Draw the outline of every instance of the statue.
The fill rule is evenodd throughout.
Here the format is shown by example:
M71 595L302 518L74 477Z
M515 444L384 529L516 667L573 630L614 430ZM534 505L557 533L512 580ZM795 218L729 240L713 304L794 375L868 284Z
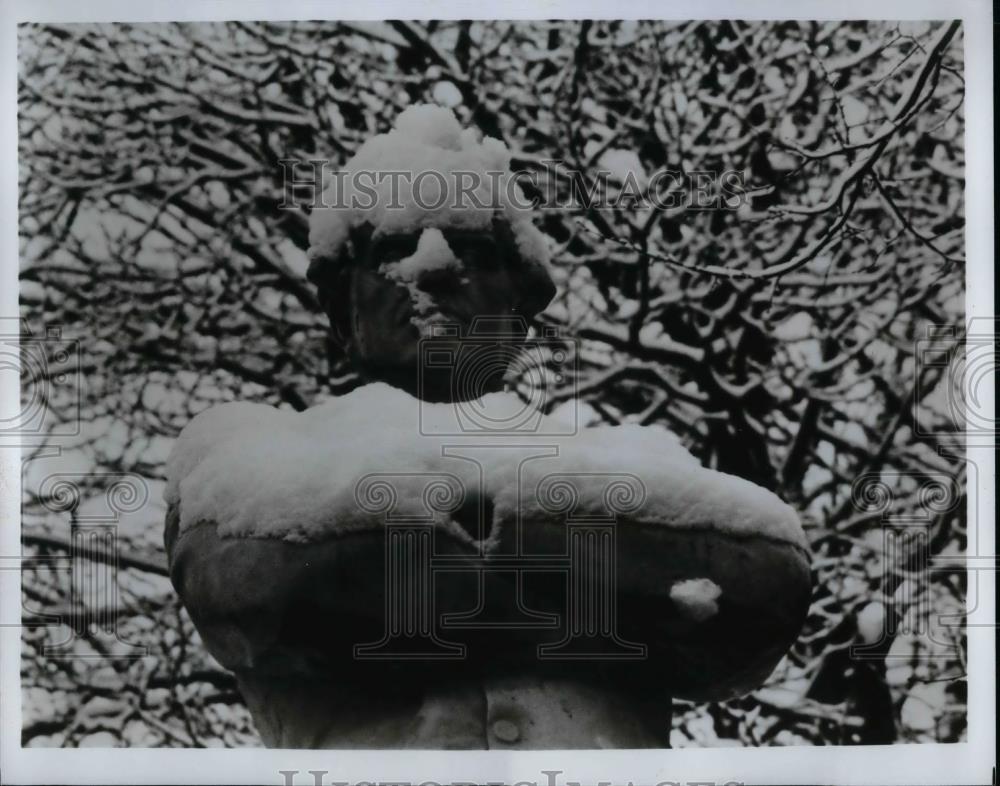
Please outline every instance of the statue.
M235 674L264 742L272 747L484 749L669 748L671 699L714 700L739 696L761 685L798 634L810 601L809 560L797 515L771 493L741 479L705 469L664 431L635 426L586 428L526 409L519 397L503 391L505 371L555 291L547 269L545 240L499 179L488 173L511 174L504 145L463 131L449 110L418 106L401 113L394 130L364 144L345 172L422 170L480 175L462 203L429 204L412 193L391 193L388 181L339 180L333 205L312 213L310 275L335 334L370 384L299 414L243 402L223 405L196 416L179 438L168 465L166 542L173 582L211 654Z

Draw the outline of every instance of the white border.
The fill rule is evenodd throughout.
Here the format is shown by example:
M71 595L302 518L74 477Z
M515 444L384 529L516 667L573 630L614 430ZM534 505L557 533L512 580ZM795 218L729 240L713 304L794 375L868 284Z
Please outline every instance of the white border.
M968 744L947 745L580 752L448 752L78 749L20 749L19 628L0 626L0 775L5 783L284 783L278 770L298 770L294 784L312 784L308 770L326 770L323 782L420 781L479 783L548 782L543 770L560 771L554 782L613 783L703 782L888 784L989 783L995 760L995 628L995 571L980 571L978 606L970 617L969 640ZM431 1L417 7L403 0L375 0L363 4L294 0L259 2L244 0L137 2L133 0L14 0L0 6L0 106L7 108L0 116L0 263L0 315L17 315L16 21L140 21L252 19L539 18L963 19L966 66L967 246L967 316L993 315L993 173L992 8L986 0L840 0L834 4L804 0L679 0L668 5L645 0L624 5L607 0ZM0 449L0 556L20 554L18 527L19 474L15 451ZM976 450L980 487L970 487L970 514L981 513L980 555L995 554L993 453ZM17 573L0 569L0 620L19 620ZM19 395L9 389L0 391L6 405Z

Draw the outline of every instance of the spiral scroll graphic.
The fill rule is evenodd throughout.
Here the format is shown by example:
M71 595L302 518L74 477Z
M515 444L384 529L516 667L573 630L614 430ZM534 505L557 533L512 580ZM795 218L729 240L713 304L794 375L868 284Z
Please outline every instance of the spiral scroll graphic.
M422 496L425 507L430 511L449 513L459 509L465 500L465 487L458 477L451 475L436 477L425 485Z
M540 482L537 489L537 497L539 505L547 512L558 514L568 514L576 510L579 504L580 494L576 483L565 476L549 475Z
M374 474L365 476L358 481L354 489L355 501L362 510L374 514L386 514L396 507L398 497L396 489L383 474Z
M615 514L631 513L642 507L646 499L646 489L640 478L633 475L612 480L605 488L603 498L607 510Z
M133 513L143 508L149 498L149 490L147 485L141 477L129 475L118 479L109 486L105 493L106 500L110 509L118 513Z
M40 485L39 494L45 508L55 512L75 511L79 506L81 499L81 489L79 483L75 482L64 476L55 475L47 477Z
M886 513L890 509L894 499L893 491L887 482L878 474L866 474L858 477L852 485L851 494L852 503L858 511L876 513Z

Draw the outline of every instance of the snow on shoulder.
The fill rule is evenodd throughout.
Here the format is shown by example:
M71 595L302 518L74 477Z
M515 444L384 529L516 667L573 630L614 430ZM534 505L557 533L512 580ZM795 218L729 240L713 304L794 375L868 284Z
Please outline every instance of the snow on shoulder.
M672 434L655 427L626 426L585 428L569 432L554 418L528 421L528 430L494 433L468 430L462 419L472 412L492 424L520 413L526 405L514 394L496 393L465 405L429 404L382 383L374 383L300 413L254 404L228 403L199 414L182 432L168 461L165 501L180 506L180 531L209 521L222 537L265 537L307 543L384 525L385 511L372 510L365 481L380 477L390 483L395 515L426 515L424 491L428 476L447 477L468 489L479 489L480 476L500 518L519 512L525 523L552 516L533 495L520 492L553 473L584 478L600 473L627 474L638 478L644 488L643 505L626 516L629 526L673 527L724 532L740 537L756 535L806 548L797 514L772 493L746 480L702 467ZM546 458L524 462L524 445L531 442L558 449ZM446 514L435 514L435 520L461 536L460 529ZM462 444L474 451L479 463L455 457ZM581 505L601 504L596 491L583 490Z
M474 230L488 229L496 214L505 218L511 227L520 256L526 261L544 265L549 260L545 236L532 224L530 210L510 170L510 153L502 142L488 136L479 141L471 128L463 130L451 109L433 105L413 105L402 112L389 132L375 136L365 142L339 172L327 172L322 202L310 215L310 259L340 262L352 228L368 223L376 234L409 234L428 227Z

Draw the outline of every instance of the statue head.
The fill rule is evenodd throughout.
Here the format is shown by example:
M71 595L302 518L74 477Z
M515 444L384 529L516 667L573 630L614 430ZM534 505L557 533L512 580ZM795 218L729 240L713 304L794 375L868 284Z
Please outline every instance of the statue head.
M475 397L500 389L511 351L526 340L530 321L549 304L556 291L548 272L545 241L524 209L518 211L509 198L510 176L507 149L495 140L476 141L471 132L462 132L450 110L419 105L402 112L393 131L368 141L324 193L324 206L313 211L310 222L310 280L315 284L335 337L366 377L387 382L422 398L441 401ZM428 352L451 352L456 359L463 348L465 358L476 357L474 379L455 384L458 370L445 363L428 363ZM422 172L434 172L433 188L420 191L414 184ZM395 185L381 173L402 172ZM464 172L466 192L454 178ZM366 182L369 192L358 192Z

